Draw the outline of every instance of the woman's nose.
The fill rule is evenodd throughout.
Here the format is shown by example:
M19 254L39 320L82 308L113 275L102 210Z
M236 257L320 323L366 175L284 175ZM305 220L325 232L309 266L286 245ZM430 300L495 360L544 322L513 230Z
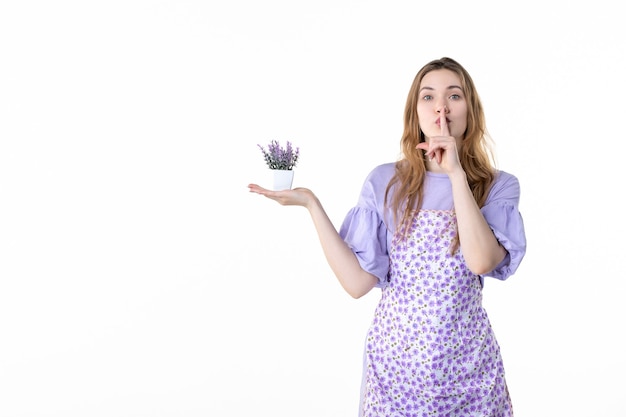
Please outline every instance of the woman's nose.
M447 114L449 111L446 105L442 105L438 107L437 112L438 113L444 112L442 113Z

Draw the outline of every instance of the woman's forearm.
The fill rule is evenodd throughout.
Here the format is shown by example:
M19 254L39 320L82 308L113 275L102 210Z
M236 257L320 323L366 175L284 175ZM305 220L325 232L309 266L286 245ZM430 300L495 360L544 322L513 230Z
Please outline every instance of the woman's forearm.
M467 264L471 271L477 274L483 274L492 271L505 257L506 251L499 243L483 216L476 202L468 185L465 172L461 171L449 176L452 183L453 196L461 250Z
M299 187L291 190L277 191L268 190L255 184L249 184L250 192L258 193L283 205L295 205L307 208L312 218L315 227L325 256L329 265L344 289L354 298L358 298L366 294L378 283L378 278L362 269L356 256L341 237L325 212L319 200L310 189Z
M317 232L325 256L329 265L344 289L354 298L359 298L369 292L375 285L378 279L373 275L363 270L360 265L356 256L339 234L327 215L318 199L314 198L307 206Z

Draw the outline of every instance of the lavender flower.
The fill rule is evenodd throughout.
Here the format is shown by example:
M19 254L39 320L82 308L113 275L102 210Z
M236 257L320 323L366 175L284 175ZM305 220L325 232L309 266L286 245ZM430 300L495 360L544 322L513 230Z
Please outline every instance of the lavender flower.
M273 140L268 144L267 151L261 144L257 145L263 153L265 161L270 169L287 170L292 170L297 164L299 156L299 147L293 148L291 141L286 141L286 147L282 148L277 140Z

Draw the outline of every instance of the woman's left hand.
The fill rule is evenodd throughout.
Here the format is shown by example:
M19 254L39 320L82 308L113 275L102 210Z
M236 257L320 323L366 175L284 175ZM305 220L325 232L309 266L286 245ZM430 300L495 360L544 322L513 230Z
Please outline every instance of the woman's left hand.
M461 167L460 161L458 156L457 143L456 139L450 134L446 119L445 112L442 112L440 117L441 135L430 137L427 142L421 142L416 147L426 151L425 155L430 161L434 161L445 173L450 174Z

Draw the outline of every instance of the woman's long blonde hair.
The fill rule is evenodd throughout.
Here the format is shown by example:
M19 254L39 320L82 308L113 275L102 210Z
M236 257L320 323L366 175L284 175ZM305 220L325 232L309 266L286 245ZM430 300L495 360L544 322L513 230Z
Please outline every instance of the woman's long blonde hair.
M416 147L421 142L425 141L424 135L420 129L417 108L420 84L425 75L434 70L449 69L459 76L468 107L467 126L462 145L459 150L460 163L466 174L469 186L479 207L484 205L491 185L495 177L494 161L490 146L490 139L487 133L483 108L472 79L467 71L457 62L450 58L444 57L430 62L420 69L415 77L407 98L404 115L404 131L401 141L402 158L395 165L395 173L388 185L385 194L385 205L393 214L394 222L397 226L396 230L408 231L413 217L413 209L419 210L422 202L426 167L424 152ZM458 235L454 247L458 248Z

